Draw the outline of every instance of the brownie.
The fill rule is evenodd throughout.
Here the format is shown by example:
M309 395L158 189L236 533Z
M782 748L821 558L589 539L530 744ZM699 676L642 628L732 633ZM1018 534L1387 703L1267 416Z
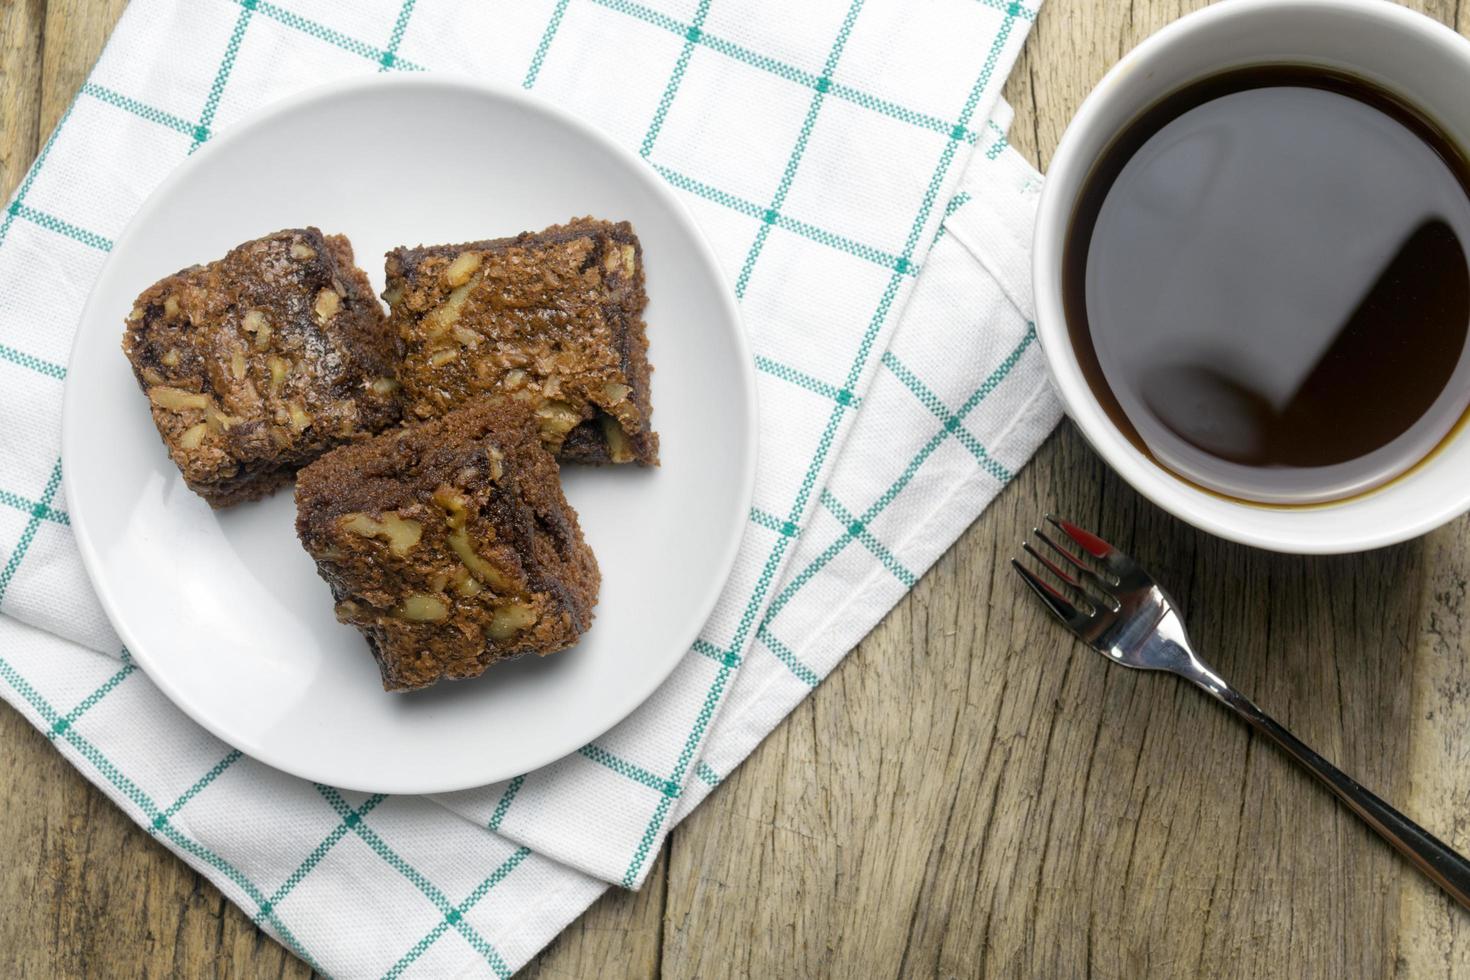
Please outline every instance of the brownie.
M561 490L557 463L541 444L538 424L526 405L505 399L483 398L444 416L334 450L299 472L296 489L298 535L334 594L338 619L362 631L378 663L386 691L421 688L442 679L478 676L494 663L527 653L548 654L571 646L590 625L600 583L597 563Z
M387 255L385 300L404 355L399 374L407 418L437 417L481 393L501 393L529 403L536 414L545 446L565 462L658 464L658 439L651 427L648 346L642 314L646 301L641 245L628 222L612 223L588 217L516 237L461 244L396 249Z
M188 486L216 508L261 497L288 481L297 469L334 447L370 436L399 418L396 380L397 342L365 274L355 266L349 240L310 228L285 230L242 244L216 262L189 267L154 284L140 295L127 318L122 347L151 406L153 418L168 450Z

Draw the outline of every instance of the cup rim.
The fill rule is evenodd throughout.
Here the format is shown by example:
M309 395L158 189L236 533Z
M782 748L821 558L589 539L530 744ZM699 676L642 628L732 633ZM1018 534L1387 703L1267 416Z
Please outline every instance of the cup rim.
M1268 10L1277 13L1293 10L1327 14L1351 13L1403 31L1428 44L1455 47L1470 73L1470 39L1418 12L1384 0L1223 0L1177 19L1146 38L1109 69L1084 100L1065 129L1050 162L1037 213L1032 269L1036 331L1054 386L1074 424L1104 461L1141 495L1178 518L1219 538L1267 550L1295 554L1339 554L1373 550L1419 537L1470 511L1470 479L1459 493L1447 495L1437 506L1406 509L1400 521L1342 521L1325 537L1321 525L1303 526L1298 516L1329 509L1342 513L1355 502L1372 497L1405 493L1404 474L1377 489L1340 500L1294 507L1236 501L1197 487L1152 460L1128 440L1106 414L1082 374L1068 331L1058 273L1075 203L1075 192L1097 159L1076 150L1115 100L1120 79L1146 68L1156 57L1220 23ZM1233 516L1277 514L1267 532L1220 515ZM1470 439L1469 427L1462 424L1451 439ZM1142 104L1127 114L1131 119L1147 107Z

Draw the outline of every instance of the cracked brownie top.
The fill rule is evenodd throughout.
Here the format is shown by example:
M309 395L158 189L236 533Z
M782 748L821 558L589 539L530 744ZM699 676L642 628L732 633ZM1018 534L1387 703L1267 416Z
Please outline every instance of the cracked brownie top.
M432 418L481 393L499 393L527 403L535 413L544 445L565 461L657 464L658 442L650 423L648 344L641 315L646 303L641 247L630 225L582 218L535 233L473 243L397 249L387 255L385 300L405 357L400 370L406 416Z
M153 418L186 483L216 507L263 496L290 479L295 470L329 449L379 431L399 419L396 373L397 343L364 273L355 266L348 239L309 228L282 231L242 244L218 261L182 270L145 290L128 315L122 346L151 405Z

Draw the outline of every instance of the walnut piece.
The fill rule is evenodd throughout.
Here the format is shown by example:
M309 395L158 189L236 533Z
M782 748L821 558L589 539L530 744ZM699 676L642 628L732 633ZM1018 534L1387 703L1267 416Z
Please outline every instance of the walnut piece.
M524 629L534 624L537 618L535 610L530 606L513 602L498 607L494 610L488 629L489 634L492 639L501 641L509 639Z
M474 549L466 530L459 529L451 532L449 536L449 543L452 550L474 577L500 594L505 594L513 591L513 583L493 565L481 557Z
M209 426L205 423L199 423L185 430L178 440L179 447L186 450L192 450L198 447L209 430Z
M267 362L270 373L269 393L273 396L279 395L283 387L290 365L282 357L271 355Z
M448 331L458 319L462 308L468 296L471 286L467 283L453 289L443 304L425 315L424 321L429 327L428 335L431 339L441 336Z
M600 418L600 427L608 447L609 457L613 463L627 463L633 461L635 457L630 443L618 420L611 415L603 414Z
M264 350L268 345L272 332L264 312L253 309L246 312L242 319L242 327L245 331L254 335L254 345L257 350Z
M468 519L469 500L462 494L447 485L437 489L432 497L433 502L446 511L446 522L451 530L448 539L450 547L473 578L490 587L498 593L504 594L513 590L513 582L497 568L476 552L465 527Z
M241 419L220 411L211 404L205 408L205 422L210 430L218 432L226 431L234 425L239 423Z
M482 256L476 252L464 252L454 259L445 269L445 280L450 287L457 287L465 284L482 263Z
M547 400L537 407L535 413L539 421L540 430L544 441L551 447L559 447L565 435L581 421L581 417L574 407L568 403L556 400Z
M403 518L393 512L386 512L380 521L364 513L355 513L344 516L341 520L342 529L367 537L380 537L387 541L390 551L399 558L405 556L419 543L422 533L422 525L415 520Z
M436 595L419 593L408 596L393 614L398 618L413 622L440 622L448 617L448 605Z
M209 407L211 403L207 395L187 391L174 387L159 385L149 389L148 396L155 405L170 411L201 410Z
M440 486L433 494L431 498L435 504L445 511L447 515L446 522L452 530L464 528L467 520L469 501L462 493L449 486Z
M312 417L307 413L299 400L293 399L287 403L288 416L292 429L298 432L303 431L312 424Z
M319 320L324 323L332 318L338 311L341 298L334 289L324 288L318 293L314 306L314 310Z

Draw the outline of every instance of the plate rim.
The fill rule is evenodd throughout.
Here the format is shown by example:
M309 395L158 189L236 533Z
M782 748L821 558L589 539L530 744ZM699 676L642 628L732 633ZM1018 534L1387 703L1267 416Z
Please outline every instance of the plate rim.
M119 256L129 251L141 225L170 198L174 188L185 178L275 117L366 90L383 88L451 91L508 103L550 119L622 159L694 241L700 259L720 286L719 298L739 356L734 367L746 396L743 441L737 448L745 456L738 495L740 519L732 522L704 597L696 605L691 634L681 644L670 644L666 658L646 671L643 683L630 686L605 725L572 739L547 742L555 747L530 754L532 761L511 768L487 766L451 779L388 778L371 784L338 781L329 772L273 751L242 747L239 735L219 723L175 685L137 636L106 583L84 505L67 493L72 529L86 575L112 628L155 687L180 711L211 734L254 759L290 775L359 792L418 795L454 792L484 786L539 769L565 757L622 722L657 691L684 659L710 617L732 573L745 533L754 491L758 457L759 409L754 359L739 307L711 243L685 203L646 161L585 119L535 94L514 87L451 72L359 76L307 88L253 110L172 169L132 214L96 276L80 314L67 362L69 368L87 340L83 326L101 315L99 288ZM83 456L79 402L81 386L69 375L63 391L61 453L63 474L74 470L70 462Z

